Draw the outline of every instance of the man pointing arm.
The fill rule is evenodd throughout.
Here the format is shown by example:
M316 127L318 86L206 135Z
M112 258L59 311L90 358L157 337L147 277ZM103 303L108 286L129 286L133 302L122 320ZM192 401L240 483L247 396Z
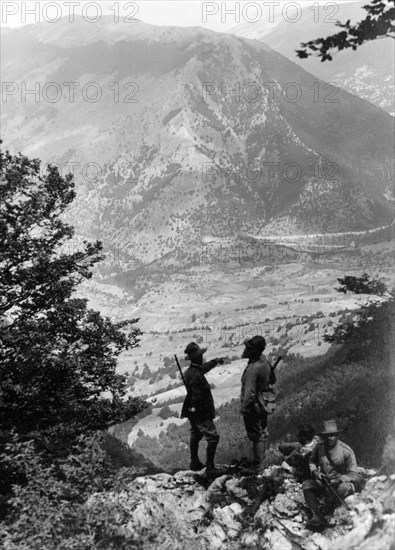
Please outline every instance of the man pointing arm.
M189 367L185 373L184 378L187 391L187 395L184 401L181 413L181 418L187 417L190 422L190 454L191 458L190 467L192 470L197 471L204 468L204 464L200 462L198 455L199 445L200 440L205 437L207 441L207 449L206 474L210 474L215 472L215 467L214 460L219 437L214 421L216 414L210 386L204 375L224 360L220 359L214 359L203 364L203 356L207 348L200 348L197 343L191 342L185 349L186 359L191 362Z

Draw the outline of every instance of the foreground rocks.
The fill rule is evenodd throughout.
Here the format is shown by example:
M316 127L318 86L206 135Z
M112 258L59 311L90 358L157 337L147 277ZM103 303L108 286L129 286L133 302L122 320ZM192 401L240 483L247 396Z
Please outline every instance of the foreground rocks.
M130 541L130 548L143 548L147 550L209 550L213 549L236 550L242 549L289 550L392 550L394 542L395 508L394 502L395 488L395 475L375 477L369 480L363 493L348 498L350 513L342 507L336 510L327 529L321 533L314 533L304 528L307 517L301 486L290 473L278 467L270 467L262 476L239 477L226 473L210 481L198 474L190 471L182 471L172 475L164 473L136 478L123 493L95 495L95 500L110 500L118 505L122 519L122 531Z

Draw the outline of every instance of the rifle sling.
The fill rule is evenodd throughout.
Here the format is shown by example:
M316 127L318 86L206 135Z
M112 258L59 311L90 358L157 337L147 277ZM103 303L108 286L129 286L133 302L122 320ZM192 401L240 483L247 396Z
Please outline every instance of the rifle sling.
M331 466L338 474L342 474L343 473L339 471L338 468L332 459L329 455L327 450L325 447L325 455L329 462Z

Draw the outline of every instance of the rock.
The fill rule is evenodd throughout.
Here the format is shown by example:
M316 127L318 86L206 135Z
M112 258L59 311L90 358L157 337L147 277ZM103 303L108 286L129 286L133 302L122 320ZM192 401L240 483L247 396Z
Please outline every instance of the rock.
M229 507L232 511L235 516L241 515L243 511L243 509L241 505L235 502L236 503L231 504Z
M346 548L349 550L390 550L394 547L395 533L395 475L388 476L378 476L373 478L368 481L364 490L361 495L355 495L347 500L352 508L351 515L353 527L350 531L331 543L330 550L342 550Z
M321 550L327 550L329 545L329 541L325 535L318 533L313 533L310 537L310 547L306 546L306 550L314 550L318 549Z
M239 479L235 478L231 478L226 481L225 486L226 491L235 498L244 502L247 504L251 504L252 500L248 497L248 493L245 489L241 487Z
M330 520L330 525L321 533L313 533L305 528L306 510L300 484L292 477L285 478L278 467L267 468L265 477L250 478L238 478L222 474L208 486L192 471L179 472L173 476L164 474L137 477L124 492L117 493L99 493L89 500L98 503L113 502L119 509L122 522L113 529L131 540L130 547L137 541L146 550L217 550L234 550L240 548L275 550L393 550L395 511L395 476L377 476L369 480L363 492L346 498L352 511L348 512L342 507L338 507Z
M283 515L288 516L294 516L298 515L299 509L299 504L293 497L293 495L283 494L278 494L275 499L274 503L274 507L276 511Z
M222 475L214 480L211 484L207 490L207 496L209 497L216 493L220 493L224 490L225 483L229 476L227 475Z
M205 537L211 548L223 548L223 543L227 538L225 533L222 527L217 523L212 523L207 530Z
M276 529L274 530L267 530L264 537L265 545L267 545L267 549L274 550L293 550L293 546L291 541L286 538L281 532Z
M243 508L238 503L234 503L230 505L222 508L217 508L213 510L213 515L215 519L221 526L230 538L235 538L241 530L242 526L236 518L239 515L243 512Z
M257 533L248 533L241 536L241 545L244 547L253 547L255 548L258 542L259 538Z
M270 502L265 501L265 502L261 504L259 508L254 517L254 521L259 525L264 526L268 525L273 518L273 513L272 506L268 503Z

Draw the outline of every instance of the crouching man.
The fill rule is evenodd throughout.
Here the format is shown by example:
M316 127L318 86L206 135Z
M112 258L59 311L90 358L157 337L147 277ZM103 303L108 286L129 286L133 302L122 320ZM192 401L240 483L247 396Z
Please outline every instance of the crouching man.
M185 383L187 391L187 395L184 401L181 413L181 418L188 418L191 426L190 431L190 453L191 457L190 468L195 471L201 470L205 466L199 459L198 453L200 440L205 437L207 441L206 475L215 474L215 467L214 460L219 438L214 421L216 415L210 386L204 375L217 365L223 363L223 359L214 359L203 364L203 356L207 348L201 348L195 342L191 342L185 349L186 360L192 361L184 376Z
M311 529L318 530L326 527L326 522L320 511L317 497L324 496L327 506L333 508L342 504L328 485L333 488L341 500L354 493L361 482L361 478L358 472L356 459L353 450L347 445L338 439L339 430L334 420L324 421L324 430L318 434L322 437L322 442L318 443L313 450L309 462L310 473L311 479L304 481L302 487L306 503L313 515L306 526Z

